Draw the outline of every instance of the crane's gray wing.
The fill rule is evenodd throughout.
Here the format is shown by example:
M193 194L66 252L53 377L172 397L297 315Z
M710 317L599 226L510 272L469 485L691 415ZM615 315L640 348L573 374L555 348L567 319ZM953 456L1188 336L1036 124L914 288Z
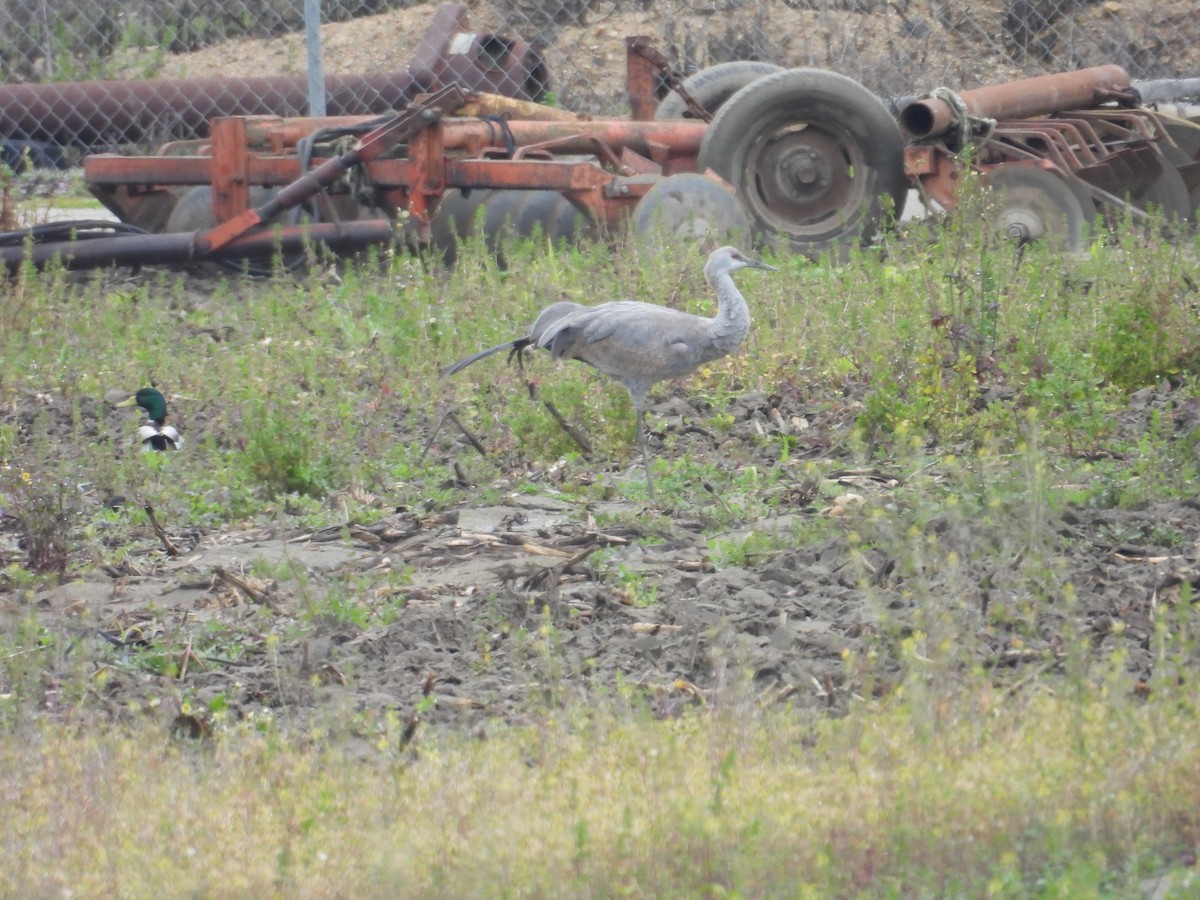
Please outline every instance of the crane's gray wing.
M545 332L557 323L574 314L586 311L590 307L571 301L558 301L543 309L536 318L530 330L529 335L533 342L541 346L540 339Z
M555 358L581 360L620 380L634 378L654 381L681 376L693 370L699 364L712 358L711 320L668 308L636 301L619 301L594 307L587 307L557 320L543 331L538 345L550 349Z

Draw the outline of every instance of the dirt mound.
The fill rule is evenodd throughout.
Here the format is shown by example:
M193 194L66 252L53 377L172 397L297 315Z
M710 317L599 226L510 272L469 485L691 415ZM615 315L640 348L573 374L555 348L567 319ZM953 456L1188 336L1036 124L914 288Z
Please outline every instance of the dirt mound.
M537 46L547 64L556 96L565 107L595 114L625 114L625 37L650 35L684 73L734 59L763 59L789 67L814 66L846 73L886 98L923 93L941 85L967 89L1026 76L1112 63L1125 66L1136 79L1200 73L1200 42L1191 2L1039 3L1034 0L990 0L984 3L941 4L930 14L897 6L789 3L782 0L701 6L688 2L627 3L623 2L563 3L561 16L540 15L550 4L499 0L471 7L472 30L519 36ZM325 67L330 74L393 71L407 66L437 4L420 4L378 15L325 25L321 29ZM303 33L267 39L233 41L187 54L167 56L157 77L299 75L305 71L306 57ZM134 78L145 60L131 57L128 74Z

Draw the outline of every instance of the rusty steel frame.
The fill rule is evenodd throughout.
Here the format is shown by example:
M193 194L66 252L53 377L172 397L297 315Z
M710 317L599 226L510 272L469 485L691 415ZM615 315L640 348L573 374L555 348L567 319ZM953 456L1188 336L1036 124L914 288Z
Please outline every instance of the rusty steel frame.
M430 215L446 189L521 189L558 191L596 222L614 227L654 183L641 175L693 171L706 124L692 121L648 122L613 119L566 121L511 120L503 127L515 148L511 153L501 140L495 122L447 117L424 102L415 116L421 122L408 134L404 158L388 158L375 153L360 160L385 210L408 212L419 239L427 240ZM217 221L231 221L246 213L250 186L286 187L305 177L293 149L303 121L232 118L215 121L207 155L128 157L96 154L85 161L85 178L93 193L123 221L145 220L141 206L161 202L171 187L212 184ZM370 121L367 117L322 118L322 128L355 127ZM265 155L252 150L254 142L277 147L279 151ZM334 161L316 159L319 168Z
M976 159L971 168L980 172L1011 163L1032 163L1077 177L1083 189L1101 203L1128 210L1136 216L1145 216L1145 211L1116 195L1113 189L1119 186L1123 193L1136 195L1161 172L1160 146L1174 144L1154 112L1139 110L1071 110L1047 118L998 122L992 134L978 145ZM906 151L906 170L918 189L948 210L956 206L965 168L957 155L937 143L911 146Z
M1145 211L1115 193L1136 196L1161 174L1163 148L1176 145L1158 113L1129 105L1138 99L1127 74L1119 66L1105 66L1013 82L960 93L956 104L938 96L909 103L900 113L901 126L915 143L906 148L906 171L918 191L950 210L957 204L964 174L969 168L984 174L1000 165L1033 164L1076 178L1080 186L1097 201L1144 217ZM959 156L961 135L973 132L974 159L968 167ZM1097 108L1101 104L1115 102L1122 105ZM974 121L959 121L962 113Z

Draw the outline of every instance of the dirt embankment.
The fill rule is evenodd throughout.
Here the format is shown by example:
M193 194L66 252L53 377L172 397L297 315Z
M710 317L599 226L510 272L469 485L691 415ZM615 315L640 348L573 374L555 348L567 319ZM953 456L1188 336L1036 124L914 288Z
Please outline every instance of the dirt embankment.
M612 2L563 3L559 15L545 15L548 4L498 0L470 6L470 27L477 32L519 36L537 47L546 61L557 98L567 108L598 114L625 113L625 37L650 35L684 73L731 59L764 59L787 67L814 66L852 76L883 96L909 96L942 85L965 89L1026 76L1112 63L1125 66L1135 78L1200 75L1200 23L1190 0L1083 3L1004 0L937 4L934 11L893 4L802 4L774 0L706 6L680 0L650 3ZM389 71L406 67L438 4L430 3L321 27L324 63L329 74ZM285 75L306 72L304 36L298 33L269 39L232 41L187 54L166 56L158 76L168 77ZM135 77L144 59L131 57L128 74Z

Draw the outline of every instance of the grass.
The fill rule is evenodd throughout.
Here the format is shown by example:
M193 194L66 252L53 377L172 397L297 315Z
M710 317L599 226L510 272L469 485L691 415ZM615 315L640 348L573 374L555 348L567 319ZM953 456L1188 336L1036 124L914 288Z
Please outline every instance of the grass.
M1196 397L1198 248L1124 228L1075 258L996 243L965 218L930 236L921 225L840 267L782 256L777 274L742 273L756 325L743 353L700 370L687 386L721 452L695 454L681 430L668 428L654 464L662 505L647 512L627 394L585 367L530 363L541 392L592 439L590 462L534 399L521 372L495 358L446 381L436 376L449 361L517 334L549 300L641 296L699 311L709 307L697 256L683 249L646 256L594 248L511 247L506 271L475 247L449 276L401 254L260 281L26 271L3 287L0 328L0 496L14 541L0 545L0 598L13 625L0 643L1 894L313 896L1132 896L1150 876L1175 871L1179 897L1194 889L1200 830L1200 747L1194 693L1197 621L1189 569L1149 626L1155 671L1142 681L1109 633L1088 629L1088 610L1060 561L1072 548L1059 516L1067 506L1132 509L1196 496L1198 436L1186 414ZM236 719L220 694L191 697L177 676L189 653L232 661L248 647L391 620L404 600L371 601L372 588L402 586L404 571L313 580L284 562L255 569L254 577L299 582L305 607L285 630L249 614L238 630L212 629L197 642L169 632L125 658L91 668L61 624L28 603L38 590L120 563L148 533L147 504L168 529L315 528L377 520L394 507L423 514L518 493L552 493L579 506L626 497L634 505L595 515L600 528L624 519L656 536L686 521L718 569L753 568L832 540L848 562L841 584L876 618L841 658L849 704L838 717L761 701L741 675L665 722L645 686L608 682L587 705L570 704L559 631L535 610L515 634L547 696L479 738L446 728L407 733L408 713L385 707ZM136 420L111 409L111 399L152 381L165 391L188 450L149 461L129 449ZM162 701L102 714L103 680L116 664L167 682ZM654 578L605 550L594 558L601 583L643 609L662 601ZM804 425L751 434L740 399L756 392L785 398ZM1193 537L1166 520L1104 538L1178 548L1184 566ZM904 588L904 608L890 609L874 567L885 558ZM485 444L485 456L460 443L449 410ZM208 740L171 738L169 725L199 721ZM1040 662L1006 676L1005 655L1028 652ZM50 680L63 699L56 711L35 706ZM1144 400L1145 389L1171 385L1171 401Z
M1200 837L1200 734L1193 696L1176 695L1170 704L1132 705L1101 696L1004 697L978 682L970 707L926 705L926 696L866 707L845 720L809 719L746 707L692 714L665 724L644 715L593 710L497 731L487 740L450 736L425 740L417 756L399 748L393 722L376 722L350 753L319 732L285 738L269 723L239 727L206 745L166 744L142 726L100 734L53 726L0 746L0 789L7 811L0 832L7 862L0 883L4 894L148 895L153 894L420 896L1132 896L1144 879L1178 866ZM1196 884L1185 863L1177 873L1180 897Z

